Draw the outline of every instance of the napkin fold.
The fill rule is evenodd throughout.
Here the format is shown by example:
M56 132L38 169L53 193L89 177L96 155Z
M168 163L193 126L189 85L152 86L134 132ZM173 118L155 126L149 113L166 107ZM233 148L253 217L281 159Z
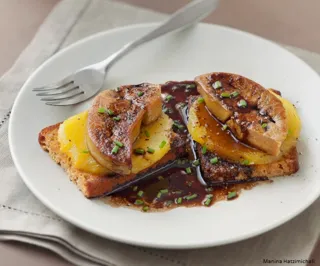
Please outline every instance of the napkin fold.
M31 73L48 58L61 49L78 40L95 33L130 24L158 21L164 19L166 15L152 11L109 0L62 0L53 10L45 21L32 41L13 66L0 80L0 240L5 241L14 240L29 243L50 249L76 265L109 265L113 266L138 265L170 266L179 265L266 265L262 259L308 259L319 235L320 227L320 198L304 212L287 223L269 232L251 239L228 245L205 249L183 250L161 250L137 247L107 240L82 230L66 222L42 205L25 186L15 168L11 158L8 143L8 121L10 117L10 110L14 100L21 87ZM320 55L296 48L285 47L300 57L320 74Z

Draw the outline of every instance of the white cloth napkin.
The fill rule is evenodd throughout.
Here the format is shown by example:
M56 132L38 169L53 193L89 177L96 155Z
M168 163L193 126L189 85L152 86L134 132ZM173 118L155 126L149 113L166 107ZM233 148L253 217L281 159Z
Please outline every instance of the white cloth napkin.
M263 265L263 259L308 259L319 235L320 228L319 199L302 214L276 229L257 237L237 243L213 248L192 250L160 250L136 247L107 240L84 231L64 221L49 210L38 201L26 187L20 178L13 164L8 147L8 122L10 115L10 109L19 90L29 75L45 60L60 49L82 38L97 32L125 25L160 20L166 15L108 0L64 0L57 5L41 27L33 40L16 62L14 66L0 79L0 121L0 240L15 240L29 243L50 249L76 265L109 265L113 266L136 265L229 265ZM291 47L286 47L307 62L320 73L320 55Z

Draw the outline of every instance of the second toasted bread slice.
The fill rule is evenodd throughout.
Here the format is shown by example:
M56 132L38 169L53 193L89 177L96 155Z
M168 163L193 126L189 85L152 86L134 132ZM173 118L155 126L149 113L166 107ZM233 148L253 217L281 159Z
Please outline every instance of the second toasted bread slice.
M267 180L272 177L283 176L287 176L296 173L299 169L298 154L295 146L290 151L279 160L271 163L257 165L259 164L244 165L239 163L235 163L221 158L216 154L211 152L204 154L202 152L202 147L197 143L197 152L199 157L201 169L204 177L207 183L212 186L228 185L240 183L244 183ZM218 158L213 165L212 158Z

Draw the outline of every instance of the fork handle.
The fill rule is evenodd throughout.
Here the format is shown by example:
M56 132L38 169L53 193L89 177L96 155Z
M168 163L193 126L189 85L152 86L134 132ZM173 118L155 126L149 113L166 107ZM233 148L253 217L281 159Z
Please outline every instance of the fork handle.
M168 33L191 25L192 24L201 20L211 13L217 7L219 0L194 0L182 8L177 11L167 20L157 28L138 39L134 41L127 44L118 51L100 63L104 66L105 70L106 69L115 62L129 52L135 48L145 43L161 36Z

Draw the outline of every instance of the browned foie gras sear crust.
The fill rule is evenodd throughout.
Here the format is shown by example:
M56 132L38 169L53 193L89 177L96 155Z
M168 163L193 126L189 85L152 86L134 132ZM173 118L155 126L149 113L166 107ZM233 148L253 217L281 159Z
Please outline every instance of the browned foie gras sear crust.
M279 154L281 145L287 135L287 127L285 110L280 100L273 94L257 83L251 80L236 74L222 73L211 73L199 76L195 80L198 85L198 91L204 97L209 110L214 115L221 121L227 124L233 133L238 139L267 153L275 156ZM221 87L214 89L214 85L217 81L221 82ZM240 100L245 100L247 106L239 106ZM262 124L267 124L267 127L262 127ZM229 93L231 97L227 97Z
M100 164L116 173L123 174L129 174L132 167L132 145L139 134L141 125L142 124L146 125L154 121L160 116L162 111L161 90L160 86L147 83L143 83L138 85L121 86L115 90L106 90L100 93L94 100L88 115L88 140L87 138L88 147L92 155ZM116 141L122 143L123 147L119 148L117 152L112 152L115 146ZM102 114L97 111L103 107L107 112Z

